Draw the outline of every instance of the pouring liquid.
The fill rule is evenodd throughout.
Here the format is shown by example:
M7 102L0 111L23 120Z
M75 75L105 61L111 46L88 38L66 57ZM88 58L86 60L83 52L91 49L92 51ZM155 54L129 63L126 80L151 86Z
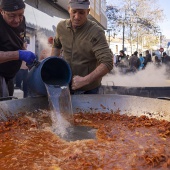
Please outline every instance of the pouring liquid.
M73 121L73 114L71 98L69 88L68 86L61 86L51 85L45 84L47 91L49 103L50 104L52 123L52 128L53 132L63 139L67 141L72 141L84 139L95 139L96 135L96 130L91 127L83 126L74 126Z
M51 112L52 122L52 128L53 132L60 136L62 138L66 138L68 135L67 129L72 126L73 118L73 114L72 107L71 98L69 90L70 89L66 86L61 86L51 85L45 84L47 91L50 108Z

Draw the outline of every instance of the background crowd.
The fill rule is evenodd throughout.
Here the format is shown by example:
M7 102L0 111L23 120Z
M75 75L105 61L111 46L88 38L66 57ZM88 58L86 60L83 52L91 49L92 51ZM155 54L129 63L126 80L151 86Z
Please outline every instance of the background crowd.
M145 69L148 63L152 63L155 64L156 67L161 67L159 66L165 65L167 68L167 70L170 66L170 56L168 56L166 52L163 52L161 55L161 57L158 56L154 53L152 53L152 56L148 49L146 50L143 56L142 53L138 54L138 51L136 51L130 56L125 54L125 53L122 49L119 53L119 55L114 55L114 63L115 67L118 67L120 72L124 74L133 72L132 73Z

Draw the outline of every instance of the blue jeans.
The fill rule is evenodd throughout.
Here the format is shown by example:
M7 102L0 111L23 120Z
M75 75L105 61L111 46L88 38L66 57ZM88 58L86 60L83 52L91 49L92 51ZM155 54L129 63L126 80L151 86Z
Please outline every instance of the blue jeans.
M23 98L24 96L24 98L28 96L28 88L27 81L28 69L21 69L17 72L16 77L16 87L17 87L23 90L24 94Z

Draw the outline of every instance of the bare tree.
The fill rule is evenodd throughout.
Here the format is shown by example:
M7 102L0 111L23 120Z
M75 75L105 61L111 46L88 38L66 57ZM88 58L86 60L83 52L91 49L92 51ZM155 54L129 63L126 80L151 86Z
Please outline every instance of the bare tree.
M107 5L106 13L108 20L108 27L110 30L111 28L113 32L117 34L119 31L120 33L120 28L121 30L119 22L120 21L122 20L122 14L120 10L120 8L119 10L116 6L110 5L108 7Z
M154 38L150 41L153 43L153 42L157 42L156 36L158 36L159 29L158 22L159 22L164 19L163 11L158 5L158 0L121 0L119 1L120 7L116 6L116 10L112 11L115 14L111 14L111 11L109 13L110 17L111 18L108 17L109 22L109 27L114 28L114 31L120 31L121 27L122 29L125 28L121 26L121 25L125 26L126 30L127 31L124 31L125 36L130 40L130 44L132 45L132 43L137 42L138 45L142 40L143 36L148 36ZM115 7L114 1L113 0L113 6L111 7ZM114 16L114 21L112 17L112 16ZM107 8L108 12L109 8Z

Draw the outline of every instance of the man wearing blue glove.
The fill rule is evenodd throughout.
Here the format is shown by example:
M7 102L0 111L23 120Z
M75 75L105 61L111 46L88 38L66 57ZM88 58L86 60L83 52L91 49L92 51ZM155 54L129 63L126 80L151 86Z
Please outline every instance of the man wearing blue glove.
M24 61L28 64L32 64L36 58L35 54L30 51L28 51L24 50L24 41L26 33L26 27L24 13L25 7L25 3L21 0L1 0L0 3L0 97L4 97L11 96L13 95L14 89L13 79L16 74L20 68L22 61Z

